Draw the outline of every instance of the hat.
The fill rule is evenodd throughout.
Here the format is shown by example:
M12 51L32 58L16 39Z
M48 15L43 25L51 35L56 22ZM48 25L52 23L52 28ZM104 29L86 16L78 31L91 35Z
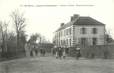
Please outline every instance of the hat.
M75 48L78 50L80 50L80 48Z

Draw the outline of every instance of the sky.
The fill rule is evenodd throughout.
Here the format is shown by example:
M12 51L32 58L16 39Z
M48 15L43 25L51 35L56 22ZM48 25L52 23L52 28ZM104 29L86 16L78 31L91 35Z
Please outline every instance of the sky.
M70 17L74 14L79 14L81 16L88 16L92 17L97 20L105 24L106 25L106 29L111 35L113 39L114 37L114 18L114 0L0 0L0 19L1 21L5 21L9 23L9 31L11 30L13 31L12 27L13 28L14 26L12 25L11 16L12 11L18 10L21 12L19 13L24 13L24 17L26 18L26 25L27 23L26 29L25 27L26 32L29 36L35 33L39 33L41 34L51 41L52 41L53 35L54 37L54 32L59 28L61 23L66 23L70 21ZM55 6L49 6L50 5L57 5ZM60 6L62 5L68 5L66 6ZM48 6L46 6L47 4Z

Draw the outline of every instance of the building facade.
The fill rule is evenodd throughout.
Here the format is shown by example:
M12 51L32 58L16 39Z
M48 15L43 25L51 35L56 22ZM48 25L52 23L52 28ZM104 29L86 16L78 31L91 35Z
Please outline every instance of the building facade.
M102 23L90 17L83 17L78 15L74 15L73 17L72 15L70 22L66 23L67 24L62 23L60 27L55 33L55 35L53 39L54 44L58 47L71 47L77 45L104 45L105 43L105 25Z

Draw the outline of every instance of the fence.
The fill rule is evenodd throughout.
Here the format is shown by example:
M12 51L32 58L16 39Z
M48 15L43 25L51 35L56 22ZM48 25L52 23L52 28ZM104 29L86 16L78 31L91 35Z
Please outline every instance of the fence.
M80 46L81 50L80 49L81 55L82 57L89 58L98 58L111 59L113 58L114 60L114 45L98 45L94 46ZM77 47L71 47L69 53L70 56L75 56L75 48Z

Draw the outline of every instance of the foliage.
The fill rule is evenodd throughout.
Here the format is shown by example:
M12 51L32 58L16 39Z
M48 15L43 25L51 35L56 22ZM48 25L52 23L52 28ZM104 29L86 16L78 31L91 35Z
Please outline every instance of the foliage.
M12 32L6 32L8 31L7 27L8 29L8 23L0 21L0 28L2 40L2 46L1 44L2 51L1 56L4 58L8 58L13 57L24 54L25 53L24 48L26 41L26 35L24 30L26 29L24 29L26 25L25 23L25 19L22 13L19 13L19 11L14 11L13 13L12 11L11 17L14 25L13 29L14 27L15 29L16 34Z
M5 55L7 51L7 31L8 23L0 21L0 25L1 37L2 42L1 40L0 43L1 41L1 45L0 45L2 49L1 57L2 56L7 57Z
M114 40L111 35L110 30L109 30L105 32L105 40L107 44L110 43L114 42Z
M108 34L105 35L106 41L108 43L110 43L114 41L112 37Z
M41 37L40 36L39 34L33 34L32 36L31 34L29 41L28 39L28 43L36 43L37 39Z
M12 19L12 20L14 24L16 32L16 36L17 40L16 38L17 43L16 41L17 49L16 47L17 50L20 49L20 42L21 44L20 39L20 35L22 39L22 35L21 35L23 31L24 33L24 29L26 25L25 23L25 19L23 14L21 13L18 12L20 11L14 11L14 13L13 11L11 15Z

